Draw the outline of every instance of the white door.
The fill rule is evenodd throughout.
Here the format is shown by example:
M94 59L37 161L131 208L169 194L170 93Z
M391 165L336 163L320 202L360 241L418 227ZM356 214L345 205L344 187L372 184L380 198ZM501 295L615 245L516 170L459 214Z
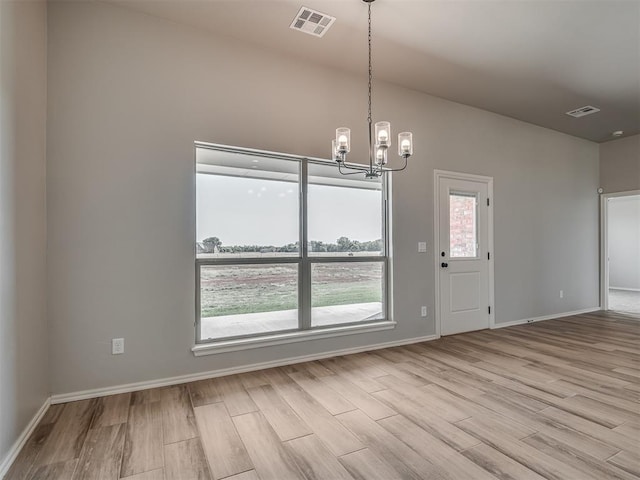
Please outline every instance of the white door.
M436 172L437 197L437 262L439 293L439 312L441 335L447 335L489 328L491 315L490 306L490 259L489 242L490 238L489 191L491 180L484 177L477 177L483 180L471 180L467 174L455 179L454 173L447 177L441 172Z

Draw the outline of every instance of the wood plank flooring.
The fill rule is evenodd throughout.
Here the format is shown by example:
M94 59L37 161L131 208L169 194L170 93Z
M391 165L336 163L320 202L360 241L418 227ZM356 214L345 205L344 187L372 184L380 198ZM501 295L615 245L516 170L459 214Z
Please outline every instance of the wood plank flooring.
M621 314L598 312L520 326L462 334L433 341L185 384L51 406L9 471L5 479L185 480L400 479L490 480L495 479L567 480L640 479L640 319Z

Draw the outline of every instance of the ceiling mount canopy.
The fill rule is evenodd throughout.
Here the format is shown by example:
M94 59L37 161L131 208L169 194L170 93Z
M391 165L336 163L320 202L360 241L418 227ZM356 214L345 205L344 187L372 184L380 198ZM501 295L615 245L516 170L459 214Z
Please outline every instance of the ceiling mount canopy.
M340 173L348 175L364 173L366 178L376 178L381 176L384 172L404 170L407 166L407 160L413 153L413 140L411 132L403 132L398 135L398 154L404 161L403 166L395 169L386 167L388 159L388 150L391 146L391 124L386 121L375 122L375 132L372 120L372 52L371 41L372 35L371 4L376 0L362 0L368 6L368 114L369 166L346 165L346 158L351 146L350 129L346 127L340 127L336 129L336 136L332 143L332 156L338 166Z

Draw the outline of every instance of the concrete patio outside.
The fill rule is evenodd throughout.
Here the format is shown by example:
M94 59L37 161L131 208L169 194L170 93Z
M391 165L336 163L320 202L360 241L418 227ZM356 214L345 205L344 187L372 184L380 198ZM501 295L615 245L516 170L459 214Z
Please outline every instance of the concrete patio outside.
M208 317L201 319L201 339L215 339L253 334L268 333L298 328L298 309L269 312ZM312 327L344 324L368 320L383 319L381 302L364 303L312 308Z

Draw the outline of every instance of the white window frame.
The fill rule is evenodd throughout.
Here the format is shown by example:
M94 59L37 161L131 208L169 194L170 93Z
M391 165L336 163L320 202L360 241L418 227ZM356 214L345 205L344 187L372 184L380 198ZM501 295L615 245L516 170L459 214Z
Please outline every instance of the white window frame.
M382 202L381 206L383 251L380 255L338 256L309 256L307 229L307 208L308 168L309 164L332 165L328 160L200 142L195 142L195 149L208 149L232 154L237 153L297 162L299 170L299 243L301 247L297 256L284 257L232 258L198 258L195 248L195 231L194 236L195 290L196 296L195 346L191 349L195 356L206 355L317 339L391 329L395 328L396 322L391 319L390 296L391 277L389 219L390 206L389 195L388 174L384 175L382 181ZM209 265L255 265L258 264L298 264L298 328L289 330L222 338L210 340L201 338L201 322L200 289L201 267ZM383 319L372 320L313 327L311 323L311 273L312 265L318 263L351 263L354 262L382 262L383 274ZM196 164L195 175L200 173Z

